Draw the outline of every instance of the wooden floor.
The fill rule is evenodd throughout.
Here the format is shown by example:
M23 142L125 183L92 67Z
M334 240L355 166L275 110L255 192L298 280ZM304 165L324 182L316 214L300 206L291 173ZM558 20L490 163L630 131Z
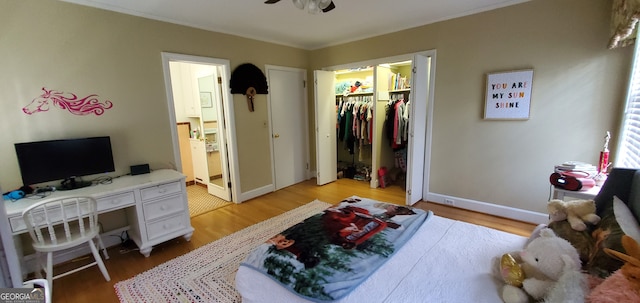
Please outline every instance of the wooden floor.
M110 302L119 302L113 287L118 281L125 280L165 262L239 230L302 205L315 199L330 203L336 203L347 197L354 195L404 205L405 193L400 187L395 187L372 189L364 182L344 179L322 186L315 185L315 178L240 204L235 204L192 218L191 222L195 230L190 243L181 238L166 242L155 247L147 259L136 251L124 250L118 246L109 249L110 258L104 262L112 279L107 283L96 266L55 280L53 290L53 302L89 302L93 303ZM434 203L418 202L415 206L433 211L436 215L477 224L528 237L535 225L454 208ZM73 264L67 264L56 268L62 270L66 266L75 266L87 260L80 260Z

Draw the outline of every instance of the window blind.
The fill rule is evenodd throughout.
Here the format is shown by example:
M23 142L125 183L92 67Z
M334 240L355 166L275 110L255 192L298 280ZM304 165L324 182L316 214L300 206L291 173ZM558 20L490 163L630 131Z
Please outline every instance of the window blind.
M636 42L632 70L632 75L630 81L628 94L625 109L623 116L620 138L615 163L615 167L640 168L640 70L639 47L640 43Z

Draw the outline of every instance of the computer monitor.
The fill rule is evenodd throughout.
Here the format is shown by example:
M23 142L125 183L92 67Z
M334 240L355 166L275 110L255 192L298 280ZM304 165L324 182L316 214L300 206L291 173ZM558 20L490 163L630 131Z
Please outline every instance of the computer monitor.
M115 172L110 136L56 140L20 143L16 143L15 147L24 186L59 180L63 180L58 189L62 190L79 188L91 185L91 181L80 181L75 179L78 177L111 172Z

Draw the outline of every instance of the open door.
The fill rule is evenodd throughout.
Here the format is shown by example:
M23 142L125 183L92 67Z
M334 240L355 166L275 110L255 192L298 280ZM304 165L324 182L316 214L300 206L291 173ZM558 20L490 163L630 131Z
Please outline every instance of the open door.
M337 147L336 120L337 122L335 103L335 77L334 72L314 70L315 90L315 101L316 155L317 185L323 185L337 180Z
M410 111L411 115L409 129L407 165L406 194L406 204L411 205L422 199L425 167L426 132L427 128L427 107L429 100L429 92L430 58L424 55L416 54L412 62L412 70L413 74L411 84L412 91L410 99Z
M207 148L208 166L210 179L207 188L209 193L222 199L227 201L231 201L230 177L228 160L226 128L227 123L225 119L223 101L229 94L228 88L221 83L228 83L229 79L226 78L225 66L217 65L215 81L213 81L212 100L212 107L216 111L212 111L213 119L210 123L204 122L204 126L203 130L208 143ZM203 115L207 112L203 108ZM209 129L207 125L213 126Z

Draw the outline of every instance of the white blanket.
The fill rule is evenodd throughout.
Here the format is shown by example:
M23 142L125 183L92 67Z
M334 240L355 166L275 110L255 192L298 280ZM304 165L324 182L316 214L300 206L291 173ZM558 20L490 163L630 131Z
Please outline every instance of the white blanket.
M501 302L499 291L502 284L494 275L494 259L504 253L516 251L523 248L528 238L480 226L436 216L432 216L413 237L389 260L350 294L340 300L332 302L439 302ZM243 303L312 302L298 296L282 287L264 275L242 265L236 274L236 287L243 298Z

